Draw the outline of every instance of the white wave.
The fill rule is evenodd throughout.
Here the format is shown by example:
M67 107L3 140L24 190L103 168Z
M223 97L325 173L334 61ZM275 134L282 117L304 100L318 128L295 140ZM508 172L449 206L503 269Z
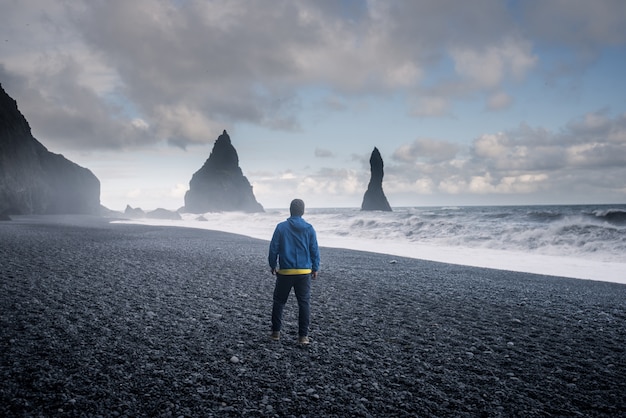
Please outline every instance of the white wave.
M357 209L310 209L304 216L316 229L320 246L350 249L463 265L601 281L626 283L626 251L621 251L624 238L623 230L619 230L610 239L603 241L602 230L586 230L584 222L556 216L554 221L541 226L523 220L506 210L466 211L461 208L407 208L390 213L374 212L362 212ZM270 210L264 213L249 214L240 212L208 213L203 216L204 220L197 220L199 215L183 214L181 221L142 219L121 222L197 228L229 232L266 240L270 239L276 224L289 217L287 210Z

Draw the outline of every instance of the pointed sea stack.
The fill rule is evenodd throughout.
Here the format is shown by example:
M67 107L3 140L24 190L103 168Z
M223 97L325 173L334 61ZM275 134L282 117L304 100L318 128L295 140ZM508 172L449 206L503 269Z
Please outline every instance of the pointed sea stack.
M0 212L6 215L35 214L100 214L100 182L91 171L68 160L62 155L52 153L33 137L28 122L18 109L16 101L11 98L0 85Z
M263 207L257 202L253 193L252 187L239 166L238 156L225 129L215 142L212 152L202 168L193 175L189 184L190 188L185 195L185 203L184 212L197 213L225 211L265 212Z
M382 189L382 182L384 174L383 166L384 166L382 158L378 149L375 146L370 158L371 178L364 196L361 208L362 211L372 211L376 210L385 211L392 211L392 210Z

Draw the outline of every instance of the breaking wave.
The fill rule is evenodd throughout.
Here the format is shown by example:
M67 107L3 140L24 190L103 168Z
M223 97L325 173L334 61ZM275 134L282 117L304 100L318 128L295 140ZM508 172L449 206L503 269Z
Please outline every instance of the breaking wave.
M569 206L412 207L394 208L393 212L364 212L354 208L308 209L304 216L316 229L320 245L369 251L460 264L589 279L626 282L626 205L574 205ZM288 217L288 210L279 209L256 214L233 212L204 214L204 221L197 221L198 215L183 214L184 221L161 221L167 224L226 231L269 240L276 224ZM142 222L155 224L154 220Z

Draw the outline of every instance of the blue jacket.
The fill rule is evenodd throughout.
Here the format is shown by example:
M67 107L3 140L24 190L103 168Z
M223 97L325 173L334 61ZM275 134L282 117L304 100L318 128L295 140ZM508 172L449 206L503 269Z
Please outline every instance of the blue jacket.
M280 223L276 226L270 245L268 259L269 265L272 269L276 269L278 263L280 267L277 273L284 274L304 274L319 270L320 258L319 250L315 231L312 225L308 223L299 216L291 216L287 220Z

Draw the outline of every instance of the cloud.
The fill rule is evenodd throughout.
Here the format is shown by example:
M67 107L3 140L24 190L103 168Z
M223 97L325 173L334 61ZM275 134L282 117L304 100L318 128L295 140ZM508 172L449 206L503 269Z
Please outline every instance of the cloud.
M333 157L333 155L332 151L326 149L318 148L316 146L315 153L315 157L320 158L326 158Z
M427 96L421 96L417 99L410 113L412 116L421 117L439 117L449 115L451 108L451 102L450 98L443 96L425 95Z
M328 169L319 170L316 174L306 176L298 183L297 190L301 195L311 194L335 196L338 195L357 195L363 193L365 189L365 183L360 175L356 171L348 169Z
M188 185L179 183L174 186L170 191L169 195L172 197L181 198L183 198L185 194L189 189Z
M425 177L412 181L407 179L402 176L395 175L393 174L387 173L384 179L383 189L387 196L397 195L410 193L416 195L426 195L433 194L436 190L436 186L431 178Z
M485 172L484 174L467 176L455 174L441 178L435 183L436 180L428 178L417 180L414 184L413 190L422 194L430 194L434 191L447 194L454 195L523 194L529 194L549 189L549 177L546 173L531 174L509 175L502 177L494 177L490 172Z
M460 149L459 145L446 141L424 138L420 138L409 144L403 145L394 151L392 158L405 163L411 163L420 160L429 161L433 163L437 163L450 160L456 156Z
M131 189L133 190L128 190L125 196L129 198L136 198L142 195L143 194L142 190L138 189Z
M492 177L490 173L472 177L467 185L468 191L473 194L490 194L494 193L503 194L529 194L545 188L549 177L546 173L514 175L506 176L496 180Z
M488 97L487 104L486 106L488 110L502 110L510 107L513 101L513 98L505 92L499 91L492 94Z
M327 87L334 106L347 107L349 102L342 99L353 95L398 93L419 94L420 98L412 113L423 118L448 114L455 99L483 87L496 88L505 80L523 77L535 63L529 42L518 36L508 10L488 0L472 2L394 2L393 6L381 1L335 5L323 2L274 1L271 8L261 1L187 1L41 2L33 0L2 6L2 34L10 40L19 39L22 45L2 45L4 72L23 75L25 82L10 88L43 136L66 147L120 149L166 142L179 147L210 142L216 130L242 122L277 130L296 131L301 129L301 90L313 85ZM424 85L426 73L448 59L454 60L458 78L451 89L445 80L435 85ZM11 18L34 23L32 28L19 27ZM143 119L150 129L137 129L132 120Z
M361 200L369 179L369 173L348 169L322 168L312 173L296 172L288 170L275 175L264 177L257 177L253 182L254 193L258 200L267 208L283 207L288 205L291 198L300 197L313 207L351 206L355 200Z
M348 107L347 105L340 97L336 96L327 96L321 104L322 107L328 109L332 111L343 111L347 109Z
M5 88L11 96L15 90L22 99L18 101L19 108L31 125L35 137L45 144L53 143L74 150L92 150L113 149L123 147L131 148L144 146L153 142L153 134L145 122L138 124L137 119L126 117L115 105L107 103L91 89L75 82L78 72L76 63L72 60L66 60L62 67L55 69L49 68L33 75L33 79L14 74L7 75L6 69L0 64L0 78L8 81Z
M496 134L485 134L474 141L474 155L479 158L483 158L496 160L500 160L504 158L508 155L510 144L507 136L503 133L498 133Z
M513 130L479 135L467 148L448 142L423 139L399 146L393 153L393 164L385 166L389 175L385 179L386 188L400 192L462 194L530 194L542 192L558 194L575 189L575 193L597 195L598 188L618 190L623 189L623 179L626 175L626 114L611 117L606 110L590 113L569 122L561 130L554 132L538 127L533 127L523 124ZM390 181L398 184L389 186Z
M594 2L582 0L557 0L551 1L532 0L519 3L520 29L523 33L533 38L537 49L550 50L558 54L558 59L549 59L543 61L541 70L546 80L546 86L553 88L561 88L563 93L570 95L584 87L583 81L588 69L602 58L608 48L623 46L626 41L626 33L623 29L626 25L626 3L620 0L601 0Z
M445 51L450 60L454 63L454 71L447 77L431 85L417 86L410 101L412 107L409 114L418 117L432 117L451 116L454 101L467 100L478 93L488 95L486 106L489 110L498 110L507 108L514 100L501 89L510 83L519 83L524 81L532 70L537 66L538 58L534 53L530 41L517 37L505 37L503 41L477 44L460 43L456 46L449 46Z
M154 110L154 114L159 121L156 131L157 136L163 138L167 138L168 143L184 148L192 142L206 142L209 132L218 132L221 126L216 124L196 109L190 108L184 105L177 106L157 106Z
M605 111L588 114L567 124L562 131L553 133L543 129L522 125L516 130L494 134L485 134L474 140L471 150L473 157L489 168L501 170L567 170L575 168L596 169L604 169L608 167L626 165L626 118L622 115L612 118L608 117Z
M522 39L507 38L498 44L492 44L484 46L457 48L452 49L451 54L455 64L455 70L459 76L466 79L479 88L498 88L508 77L519 81L535 66L537 58L532 52L531 44L527 41Z
M27 0L0 2L0 80L30 122L35 136L53 151L88 153L159 148L163 144L183 149L211 143L223 129L239 131L277 145L287 133L319 134L311 166L345 154L328 143L331 134L349 138L341 121L380 111L380 121L399 121L390 131L406 131L387 140L395 150L386 166L385 188L399 192L489 194L540 191L574 186L580 194L592 189L623 190L626 131L624 115L612 116L609 110L623 111L614 98L591 99L582 81L600 85L594 78L583 79L584 71L610 47L623 48L626 41L626 4L620 0L567 0L510 2L489 0L462 2L449 0L340 2L274 0L270 8L264 0L199 0L75 1ZM355 152L354 166L333 170L315 166L304 173L285 170L267 175L267 167L255 167L254 185L273 200L283 192L360 196L367 181L369 153L358 151L359 143L371 145L366 127L346 152ZM582 100L594 100L588 109L608 108L584 115L559 128L536 126L537 122L512 113L529 105L522 90L533 90L538 76L545 76L546 86L575 87ZM474 110L501 111L497 129L472 130L472 143L460 145L459 127ZM440 139L422 138L402 144L396 141L415 123L441 130L430 134ZM574 112L581 112L587 102L581 102ZM406 121L406 114L420 119ZM256 145L246 149L269 149Z
M592 2L581 0L555 0L551 1L531 0L520 3L526 29L540 38L551 44L568 44L575 48L593 48L609 44L616 45L626 43L626 32L623 28L626 24L626 3L620 0L599 0ZM555 16L558 16L558 24L555 24Z

